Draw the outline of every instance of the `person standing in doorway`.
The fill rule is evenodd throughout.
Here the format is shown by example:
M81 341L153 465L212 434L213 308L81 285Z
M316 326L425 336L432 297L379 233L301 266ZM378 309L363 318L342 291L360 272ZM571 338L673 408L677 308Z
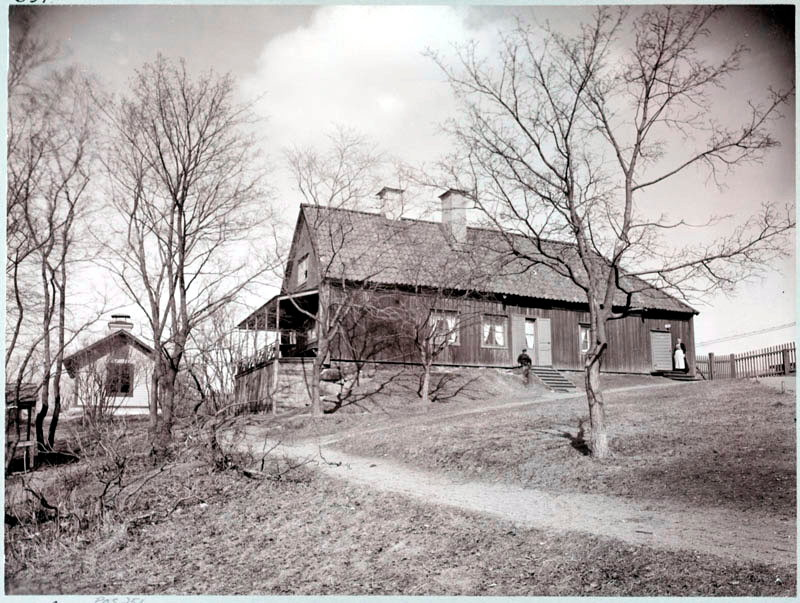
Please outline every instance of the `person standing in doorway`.
M679 339L674 351L674 369L677 371L685 371L686 366L685 359L684 347Z
M532 364L532 361L530 357L526 352L526 349L522 349L521 354L517 357L517 362L522 368L524 383L526 386L529 385L530 377L530 372Z

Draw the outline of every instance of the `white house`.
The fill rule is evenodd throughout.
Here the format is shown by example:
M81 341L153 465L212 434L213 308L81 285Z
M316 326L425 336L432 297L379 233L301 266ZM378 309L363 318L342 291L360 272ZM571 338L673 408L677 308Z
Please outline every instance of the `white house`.
M73 382L74 408L83 410L85 414L97 416L105 414L146 414L149 409L150 390L153 365L153 349L131 333L133 324L127 315L112 315L112 320L108 323L110 334L65 358L65 367Z

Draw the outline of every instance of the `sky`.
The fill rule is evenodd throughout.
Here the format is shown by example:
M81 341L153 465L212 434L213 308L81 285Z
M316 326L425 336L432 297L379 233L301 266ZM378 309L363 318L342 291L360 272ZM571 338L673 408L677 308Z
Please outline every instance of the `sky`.
M273 188L288 222L293 223L301 200L282 164L282 150L297 145L324 146L335 125L354 128L379 144L388 153L410 163L432 162L451 148L439 126L456 113L457 103L437 66L424 53L429 49L452 57L452 45L474 40L489 57L498 44L497 33L517 16L571 28L588 11L587 7L361 6L59 6L47 4L40 27L43 34L60 45L65 62L76 62L94 73L109 92L123 92L135 68L161 54L185 58L191 71L231 72L237 78L239 99L252 102L264 121L258 133L273 171ZM725 178L724 189L718 190L698 171L653 188L647 201L676 217L702 217L713 214L732 214L734 222L754 210L764 200L795 203L795 124L792 110L776 133L783 144L759 165L743 166ZM696 319L697 352L731 353L794 340L794 327L706 345L724 338L795 322L796 274L794 252L760 280L741 284L733 296L720 295L695 306L701 313ZM785 87L794 80L793 24L786 25L786 14L762 7L728 7L714 25L708 52L719 57L740 40L751 49L728 87L715 93L715 107L722 119L743 114L748 98L761 99L768 86ZM275 292L268 286L252 300L254 308Z

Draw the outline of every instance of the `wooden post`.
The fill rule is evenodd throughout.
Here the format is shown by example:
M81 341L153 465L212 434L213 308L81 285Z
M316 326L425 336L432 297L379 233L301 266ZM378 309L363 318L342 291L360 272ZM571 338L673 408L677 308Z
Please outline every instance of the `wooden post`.
M277 397L280 360L280 346L281 340L280 325L279 321L280 317L280 297L276 301L276 330L275 353L272 362L272 382L270 385L270 394L272 406L271 410L273 415L277 415Z
M788 347L782 350L783 366L783 374L786 375L790 374L790 358L789 351Z
M731 378L736 378L737 375L736 370L736 361L735 354L731 353L730 356L730 366Z
M713 381L715 372L714 367L715 357L714 353L709 352L708 357L708 379Z

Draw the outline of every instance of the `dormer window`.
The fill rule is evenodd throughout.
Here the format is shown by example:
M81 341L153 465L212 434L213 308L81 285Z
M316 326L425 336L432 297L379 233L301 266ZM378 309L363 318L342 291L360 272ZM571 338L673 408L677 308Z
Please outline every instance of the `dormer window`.
M307 281L308 277L308 254L298 261L296 268L296 285L302 285Z

